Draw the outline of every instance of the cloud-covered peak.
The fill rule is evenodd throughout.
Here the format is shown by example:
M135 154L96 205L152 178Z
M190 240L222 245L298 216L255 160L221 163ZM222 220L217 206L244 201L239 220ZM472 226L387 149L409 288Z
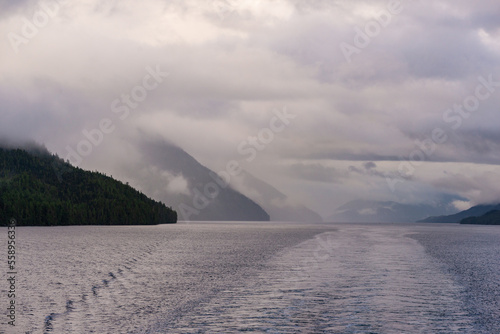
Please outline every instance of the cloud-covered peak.
M325 216L331 208L351 199L419 201L448 194L462 196L473 202L500 200L500 189L492 180L500 174L497 136L500 95L500 7L497 1L357 1L312 1L300 0L246 1L221 0L159 1L32 1L0 2L0 103L0 137L31 139L45 144L51 150L85 167L119 173L119 165L141 157L130 148L139 143L140 133L176 143L209 168L224 169L228 161L237 160L254 175ZM296 116L282 128L274 120L276 110L285 110ZM175 181L175 190L185 191L182 177L164 176Z

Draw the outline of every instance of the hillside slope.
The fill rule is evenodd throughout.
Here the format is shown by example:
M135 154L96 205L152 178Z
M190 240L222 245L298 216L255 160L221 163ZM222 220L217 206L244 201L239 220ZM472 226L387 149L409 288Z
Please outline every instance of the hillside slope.
M0 225L6 225L10 218L15 218L20 226L27 225L132 225L172 223L177 222L177 215L175 211L167 207L163 203L155 201L131 187L98 172L91 172L76 168L58 158L42 148L36 147L28 150L0 148Z
M477 217L469 217L461 220L459 224L465 224L486 225L500 225L500 210L492 210L481 216Z
M140 147L141 160L143 165L128 170L128 178L134 181L138 188L149 194L155 194L155 198L163 199L168 197L169 203L178 211L180 220L193 221L270 221L270 216L261 206L229 185L224 187L220 185L214 172L200 163L196 159L181 148L168 142L151 140L144 142ZM174 187L177 182L184 186Z
M440 223L458 223L467 218L472 217L476 217L481 216L492 210L500 210L500 203L495 205L478 205L470 208L470 209L462 211L452 215L428 217L419 221L419 222Z

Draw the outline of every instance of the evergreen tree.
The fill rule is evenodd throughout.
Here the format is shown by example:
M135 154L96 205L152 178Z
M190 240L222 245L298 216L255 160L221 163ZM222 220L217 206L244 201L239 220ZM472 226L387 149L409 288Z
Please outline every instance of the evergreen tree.
M37 148L29 152L21 149L8 149L0 148L0 225L7 225L10 218L15 218L20 226L25 225L91 225L95 224L106 225L132 225L175 223L177 219L177 213L162 203L153 200L131 187L98 172L85 171L73 166L45 150ZM60 171L64 171L61 179Z

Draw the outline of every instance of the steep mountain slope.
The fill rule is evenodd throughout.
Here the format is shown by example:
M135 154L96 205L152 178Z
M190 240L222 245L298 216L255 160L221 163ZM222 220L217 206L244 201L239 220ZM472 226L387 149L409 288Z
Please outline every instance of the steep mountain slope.
M129 175L139 187L156 198L167 198L179 214L179 220L206 221L269 221L269 215L265 210L252 200L218 179L215 173L204 166L182 149L172 144L161 141L146 141L140 147L143 164L140 170L129 170Z
M14 218L21 225L89 225L93 224L108 225L131 225L173 223L177 221L177 213L162 203L153 200L129 186L97 172L89 172L72 166L40 147L30 147L29 152L23 149L10 149L0 148L0 224L6 224L9 219Z

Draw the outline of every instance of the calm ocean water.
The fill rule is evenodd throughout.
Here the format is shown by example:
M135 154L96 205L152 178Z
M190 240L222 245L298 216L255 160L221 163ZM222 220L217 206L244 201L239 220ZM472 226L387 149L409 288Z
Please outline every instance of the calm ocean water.
M7 324L7 228L0 229L2 280L0 284L1 306L0 333L230 333L234 332L283 333L500 333L500 227L482 226L386 224L328 224L321 225L262 223L180 223L175 225L116 227L90 226L17 228L16 327Z

